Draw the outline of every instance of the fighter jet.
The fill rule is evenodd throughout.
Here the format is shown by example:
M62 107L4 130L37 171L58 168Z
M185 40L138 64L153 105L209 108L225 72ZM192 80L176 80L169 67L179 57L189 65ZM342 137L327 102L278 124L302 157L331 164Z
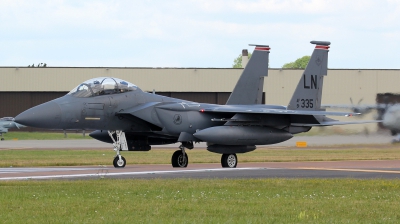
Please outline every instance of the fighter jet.
M250 45L255 47L253 54L225 105L200 103L162 96L145 92L135 85L121 79L109 77L103 77L91 79L82 83L62 97L34 107L23 112L16 117L16 121L24 125L41 128L58 129L94 129L90 136L101 141L112 143L116 154L113 161L114 167L119 168L125 167L126 159L121 155L121 151L147 151L151 149L151 145L181 143L179 150L172 154L171 162L173 167L187 167L189 161L185 149L193 149L196 142L207 142L207 151L222 154L221 159L222 167L236 168L238 161L236 153L246 153L255 150L257 145L265 145L278 143L288 140L295 134L309 131L314 126L327 126L366 122L343 122L332 119L325 116L353 116L359 113L337 112L328 112L320 109L323 83L323 79L327 74L328 51L330 42L320 41L310 41L316 45L309 63L306 68L290 101L288 106L270 105L261 104L264 79L268 74L268 65L270 49L269 45Z
M26 126L19 124L15 122L13 117L2 117L4 118L0 118L0 131L1 141L3 141L4 140L3 135L3 133L7 133L9 128L22 128Z
M392 136L394 136L391 143L400 143L400 103L379 103L377 104L357 104L356 106L352 105L334 105L332 104L322 105L323 108L344 109L348 109L356 113L360 113L364 114L368 113L373 110L377 111L376 119L379 121L382 121L381 126L389 130L390 130Z

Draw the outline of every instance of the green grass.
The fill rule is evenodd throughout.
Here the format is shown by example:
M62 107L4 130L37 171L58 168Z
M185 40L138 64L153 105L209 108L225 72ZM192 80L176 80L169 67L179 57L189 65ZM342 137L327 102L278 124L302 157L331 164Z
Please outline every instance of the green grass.
M292 147L286 148L261 148L249 153L242 154L238 154L239 163L252 162L279 162L302 161L329 161L352 160L393 160L400 159L400 145L391 145L369 145L353 146L355 145L345 146L330 147L296 148ZM104 165L111 165L115 153L111 148L108 150L43 150L28 149L6 150L0 150L0 167L11 167L58 166ZM126 159L128 164L170 164L171 156L176 149L171 148L167 149L154 149L148 152L121 152ZM220 163L220 154L211 153L204 149L195 149L187 151L189 158L189 163Z
M400 223L400 184L400 180L308 179L172 179L167 180L159 179L144 180L140 179L104 179L78 181L20 181L0 182L0 219L2 223Z
M5 138L5 140L11 140L15 139L22 140L61 140L66 139L64 140L73 139L93 139L88 134L87 132L84 138L82 132L74 133L67 133L67 138L64 137L64 133L62 132L14 132L11 130L12 131L4 134L3 133L3 138Z

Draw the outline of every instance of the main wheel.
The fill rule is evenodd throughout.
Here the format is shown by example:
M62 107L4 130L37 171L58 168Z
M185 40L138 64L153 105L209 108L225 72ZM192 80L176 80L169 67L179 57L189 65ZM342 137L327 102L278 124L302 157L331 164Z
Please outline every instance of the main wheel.
M173 167L179 167L184 168L188 166L188 157L186 153L184 155L186 156L183 156L183 154L181 150L176 150L172 156L171 161Z
M119 156L116 156L113 161L113 164L115 168L124 168L126 164L126 161L124 157L122 155L120 160Z
M1 141L4 141L4 138L1 138Z
M227 168L235 168L237 166L237 162L238 162L236 154L223 154L221 158L221 163L222 167Z

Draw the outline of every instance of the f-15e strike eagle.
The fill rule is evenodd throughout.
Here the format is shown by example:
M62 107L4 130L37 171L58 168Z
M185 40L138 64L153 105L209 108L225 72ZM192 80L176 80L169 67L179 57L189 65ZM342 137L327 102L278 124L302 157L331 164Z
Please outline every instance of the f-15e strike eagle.
M228 167L233 168L237 166L237 153L245 153L255 150L257 145L265 145L279 143L292 138L294 134L308 131L314 126L326 126L368 122L343 122L332 119L325 116L352 116L358 113L338 112L327 112L320 108L323 83L323 79L327 74L328 51L330 42L320 41L310 41L316 45L310 60L287 107L285 106L261 104L264 79L268 74L268 64L270 49L269 45L250 45L255 47L253 54L225 105L198 103L144 92L135 85L120 79L109 77L94 78L84 82L62 97L34 107L23 112L16 117L15 121L21 124L33 127L55 129L94 129L90 136L101 141L112 143L116 152L113 162L114 167L119 168L125 167L126 161L120 151L147 151L151 149L151 145L159 145L180 142L180 147L172 156L171 162L173 167L187 167L189 160L184 148L193 149L195 142L207 142L207 151L222 154L221 161L222 167Z

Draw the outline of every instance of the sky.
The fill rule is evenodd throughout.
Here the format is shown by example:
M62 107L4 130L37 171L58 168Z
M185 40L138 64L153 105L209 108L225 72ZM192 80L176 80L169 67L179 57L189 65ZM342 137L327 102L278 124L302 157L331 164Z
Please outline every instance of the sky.
M311 55L314 46L310 44L311 40L331 41L328 68L369 69L400 69L400 0L235 0L108 0L0 0L0 66L26 66L45 62L49 66L84 67L174 67L227 68L232 67L234 59L240 55L243 48L252 52L254 47L247 44L262 44L271 46L270 61L270 68L280 68L284 64L306 55Z

